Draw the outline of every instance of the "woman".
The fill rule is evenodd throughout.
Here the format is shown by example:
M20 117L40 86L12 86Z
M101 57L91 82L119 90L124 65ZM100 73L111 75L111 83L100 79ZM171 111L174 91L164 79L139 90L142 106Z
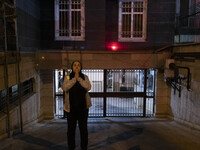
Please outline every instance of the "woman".
M68 130L67 134L68 140L68 144L69 150L74 150L75 148L75 133L77 121L78 121L81 139L81 146L82 150L87 150L88 140L88 132L87 128L88 110L90 106L91 108L91 100L89 95L88 92L91 88L91 85L89 80L88 77L81 72L82 66L80 62L78 61L74 61L71 67L72 71L70 74L70 78L65 77L62 87L63 91L65 91L65 102L63 108L67 113Z

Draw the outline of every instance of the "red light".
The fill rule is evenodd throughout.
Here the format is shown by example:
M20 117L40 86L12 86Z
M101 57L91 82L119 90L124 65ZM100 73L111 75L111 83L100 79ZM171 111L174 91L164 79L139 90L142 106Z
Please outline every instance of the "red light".
M118 42L109 42L107 43L106 44L106 49L109 50L114 51L118 51L120 48L120 46Z
M114 46L111 47L113 51L116 51L117 50L117 46L112 45Z

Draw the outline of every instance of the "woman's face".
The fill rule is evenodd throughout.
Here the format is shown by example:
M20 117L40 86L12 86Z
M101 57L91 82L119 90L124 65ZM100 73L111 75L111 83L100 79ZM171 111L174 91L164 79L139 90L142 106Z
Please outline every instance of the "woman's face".
M74 62L73 65L73 72L77 73L75 72L79 71L77 72L79 73L81 69L81 64L78 62Z

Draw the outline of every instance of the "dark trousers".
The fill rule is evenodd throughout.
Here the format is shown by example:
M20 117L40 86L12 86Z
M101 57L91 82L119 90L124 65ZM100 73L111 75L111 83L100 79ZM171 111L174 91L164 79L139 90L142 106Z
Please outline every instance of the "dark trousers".
M80 132L81 146L82 150L87 150L88 140L88 133L87 124L88 114L88 110L84 110L84 111L73 113L74 112L67 113L68 130L67 132L68 144L69 150L74 150L75 148L75 134L77 122L78 121L79 128Z

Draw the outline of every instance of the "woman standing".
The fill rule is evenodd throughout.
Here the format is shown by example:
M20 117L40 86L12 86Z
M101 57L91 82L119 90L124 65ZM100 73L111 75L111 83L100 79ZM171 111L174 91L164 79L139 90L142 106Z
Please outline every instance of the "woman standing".
M82 66L80 62L78 61L74 61L71 67L72 71L70 74L70 78L65 77L64 80L62 87L63 91L65 91L65 102L63 108L67 113L68 130L67 132L68 144L69 150L74 150L75 148L75 133L77 121L78 121L81 139L81 146L82 150L87 150L88 140L88 131L87 127L88 111L89 107L91 107L91 100L89 95L88 92L91 88L91 85L89 80L88 77L81 72Z

